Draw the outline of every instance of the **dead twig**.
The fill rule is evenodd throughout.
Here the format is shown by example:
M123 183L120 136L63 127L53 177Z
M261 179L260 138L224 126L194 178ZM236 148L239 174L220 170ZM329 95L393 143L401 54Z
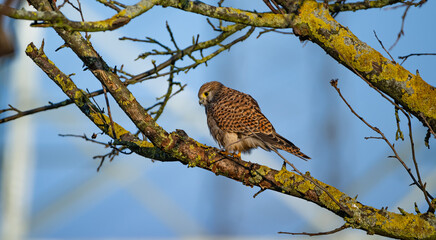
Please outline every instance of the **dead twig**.
M182 91L186 87L186 83L185 85L183 85L179 82L173 82L174 74L172 71L174 67L173 65L170 72L172 72L169 77L168 80L168 88L166 94L165 94L155 100L159 100L164 99L161 101L156 103L150 107L145 110L149 111L158 106L160 106L158 110L156 111L150 112L151 115L154 115L153 119L156 121L161 115L168 101L174 96ZM173 93L173 86L176 85L180 88L177 91Z
M110 125L112 129L113 138L116 139L117 139L117 138L114 126L114 120L113 122L111 111L109 102L107 94L106 88L102 83L103 92L104 90L104 95L106 103L107 108L108 110L108 114L110 121Z
M411 53L413 54L409 54L404 56L400 56L397 58L402 59L403 59L403 60L400 65L402 65L409 57L414 56L430 56L428 55L432 56L436 55L436 53Z
M294 35L294 33L290 32L280 31L276 29L272 28L271 29L263 28L262 27L263 31L259 32L258 36L255 38L259 38L262 35L266 33L273 32L283 34Z
M13 110L12 108L0 110L0 114L1 113L8 111L13 111L11 110L18 112L14 115L13 115L6 117L0 119L0 124L3 123L17 119L21 117L29 115L40 112L58 108L69 105L69 104L73 103L73 100L69 99L56 103L53 103L49 102L49 105L47 105L39 107L24 111L21 111L15 108ZM91 97L99 95L103 93L103 89L89 93L86 97Z
M0 110L0 114L8 111L14 111L18 113L18 114L22 113L22 111L14 107L10 104L8 104L9 108L4 109Z
M91 138L87 138L86 134L81 135L71 134L59 134L59 136L64 137L75 137L84 139L85 141L89 141L98 144L103 145L107 148L112 148L111 152L107 153L108 154L94 156L93 159L101 159L100 162L99 166L97 168L97 172L99 171L103 164L106 158L109 158L111 162L117 155L118 157L119 153L122 153L128 155L134 153L132 152L133 151L129 152L122 151L128 148L124 146L120 149L114 146L112 142L105 143L100 141L97 141Z
M110 8L118 12L122 11L121 10L119 7L114 4L114 2L115 2L117 1L113 1L111 0L110 2L106 0L97 0L97 1Z
M126 73L121 69L116 72L122 73L128 77L120 76L120 77L125 79L124 84L125 86L168 75L174 73L178 73L182 71L186 71L199 65L208 61L237 43L242 41L249 37L254 30L254 27L249 30L246 34L227 44L221 45L220 43L237 32L245 28L246 25L236 24L225 27L229 30L224 31L215 38L202 42L198 42L198 38L194 44L178 52L177 51L173 51L168 47L151 38L147 38L146 40L142 40L124 37L122 40L127 40L147 42L154 43L170 51L168 55L172 55L169 59L158 65L154 65L152 69L142 73L134 75ZM48 105L39 107L24 111L16 111L17 113L11 116L0 118L0 124L6 122L39 112L59 108L73 103L72 99L67 99L57 103L51 103ZM191 54L196 51L200 51L202 58L197 60L195 63L182 67L178 67L163 73L159 72L175 64L175 62L183 58L183 56ZM214 47L215 46L220 46L219 49L206 56L202 55L201 51L208 48ZM88 98L94 97L104 93L103 89L101 89L96 91L92 92L87 95ZM13 110L10 109L0 110L0 113ZM122 6L114 1L110 2L120 6Z
M390 50L392 50L396 45L399 41L400 39L404 34L404 29L405 19L409 10L411 6L412 5L407 5L405 10L402 16L402 19L401 28L397 36L397 38L395 42L393 44L389 49Z
M261 193L267 189L265 188L261 188L257 193L253 195L253 198L255 198Z
M375 36L381 46L384 50L390 57L393 63L396 64L396 62L389 52L390 51L386 50L382 42L378 37L375 30L373 30Z
M405 163L399 155L396 150L393 144L385 137L384 133L377 128L368 123L365 119L355 112L355 111L346 100L343 96L340 90L337 85L339 80L335 79L336 80L331 80L331 84L335 89L338 93L340 97L347 106L352 113L358 118L366 125L374 131L380 135L380 139L384 140L391 149L394 154L393 158L395 158L401 163L408 173L412 180L414 185L415 185L424 193L425 199L431 208L431 201L429 198L433 199L433 197L429 194L425 188L425 184L422 183L419 172L418 164L415 157L413 156L414 160L415 170L417 171L418 181L411 171L411 170ZM411 128L410 117L406 114L405 114L409 121L409 137L413 146L413 138L411 133L412 129ZM412 147L412 155L414 156L414 146ZM369 138L375 138L374 136Z
M263 0L263 1L268 7L272 12L278 14L276 13L280 13L279 10L278 10L272 6L270 1L268 0Z
M399 110L396 106L395 108L395 113L397 128L395 139L397 140L400 139L404 141L404 136L402 130L401 132L400 123L400 119L398 114L398 110Z
M345 224L340 227L337 228L330 231L325 232L311 233L304 232L300 233L286 232L277 232L280 234L299 235L313 236L328 235L333 234L341 231L345 229L346 229L351 227L347 224Z
M423 119L427 127L428 127L426 136L425 137L424 142L425 140L425 145L429 148L430 148L429 143L430 136L433 135L434 138L436 138L436 134L435 132L430 125L427 120L425 116L423 115L425 114L420 113L421 118Z
M425 188L425 184L422 184L422 180L419 178L418 183L411 171L405 163L399 156L396 151L393 144L391 144L381 131L376 128L372 128L373 130L377 129L378 133L383 137L383 139L389 146L394 153L397 160L401 163L413 180L413 184L417 185L419 189L423 192L426 201L429 205L429 210L434 210L433 206L429 198L433 199L433 197L427 192ZM372 88L376 91L385 99L393 105L405 115L408 121L409 126L411 126L411 117L408 111L407 111L402 107L388 97L360 74L354 67L351 67L354 73L360 77L363 80ZM342 54L340 54L344 60L348 64L346 65L352 66ZM333 87L332 81L337 87L337 79L330 81ZM416 171L420 171L417 165L415 166ZM411 135L411 127L409 127L409 135ZM358 115L359 119L362 118ZM414 164L417 164L415 161ZM348 104L347 105L351 108ZM414 151L414 149L411 150Z
M81 138L85 140L85 141L89 141L97 144L104 145L106 147L110 147L110 143L107 143L95 140L91 138L89 138L85 135L87 134L80 135L74 134L58 134L58 136L63 137L72 137ZM94 134L93 135L94 137Z

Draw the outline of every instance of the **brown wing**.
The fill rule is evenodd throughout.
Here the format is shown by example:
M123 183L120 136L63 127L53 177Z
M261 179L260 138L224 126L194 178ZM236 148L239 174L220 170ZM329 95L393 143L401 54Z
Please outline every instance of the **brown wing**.
M253 133L259 133L270 134L274 132L274 128L267 118L262 114L259 106L255 99L249 95L230 88L224 87L221 92L216 98L214 104L210 107L214 108L210 112L212 116L216 121L219 128L226 132L240 133L245 135L249 135Z

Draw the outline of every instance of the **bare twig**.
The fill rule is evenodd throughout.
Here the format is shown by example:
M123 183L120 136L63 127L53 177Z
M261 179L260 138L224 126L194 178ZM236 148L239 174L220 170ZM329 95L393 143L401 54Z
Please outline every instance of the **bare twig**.
M95 140L87 137L86 134L81 135L71 134L59 134L59 136L64 137L74 137L81 138L87 141L88 141L102 145L112 148L111 152L107 153L108 154L94 156L93 159L101 159L99 166L97 168L97 172L99 171L103 164L106 158L109 157L110 161L112 161L115 157L119 155L119 153L122 153L127 155L133 153L132 151L130 152L124 152L123 150L127 149L128 148L124 146L120 149L116 147L110 142L106 143L98 141Z
M283 11L285 10L281 8L279 4L277 4L275 0L270 0L278 10L281 14L285 14L287 12Z
M112 3L116 1L110 1L110 2L106 0L96 0L99 2L103 4L108 7L109 7L118 12L122 11L121 10L121 9L114 4Z
M174 53L177 54L172 55L169 59L162 63L158 65L154 68L133 77L125 82L128 84L139 82L144 80L150 77L154 78L158 76L163 76L171 74L169 72L162 74L158 74L158 72L174 64L174 62L180 59L187 54L191 54L195 51L197 51L215 46L223 41L235 33L245 28L247 26L236 24L229 28L232 30L223 32L215 38L204 42L201 42L195 45L192 45L178 52L176 51L171 51L170 55ZM208 60L219 54L219 53L223 51L217 51L207 56ZM175 73L185 70L185 69L177 71ZM191 65L191 67L195 67L196 66ZM151 76L154 74L157 76Z
M393 44L389 49L390 50L392 50L396 45L399 41L402 35L403 37L404 33L404 29L405 19L409 10L411 6L412 5L407 5L405 10L402 16L402 19L401 28L397 36L397 38L395 42Z
M424 193L425 199L429 205L429 210L434 210L434 209L429 198L433 199L433 197L427 192L425 188L425 183L423 186L421 179L417 179L419 180L418 185L414 176L411 171L404 162L399 156L396 151L393 144L390 143L381 131L376 128L372 130L377 129L379 134L382 135L383 139L389 146L395 154L395 158L398 159L403 166L412 178L414 184L416 184L420 190ZM405 109L389 98L377 88L373 86L373 84L366 79L350 64L348 62L344 57L340 54L342 57L356 74L357 75L363 80L372 88L376 91L384 98L393 105L405 115L408 120L408 124L411 125L411 121L409 113ZM337 87L337 79L331 81L332 86L335 84ZM420 170L419 169L415 164L415 168L418 172ZM411 132L411 127L409 127L409 132L410 130ZM425 0L420 1L423 2L425 2ZM351 108L348 104L347 102L347 105ZM361 118L360 116L357 117Z
M253 195L253 198L256 198L258 195L266 190L266 188L261 188L258 192Z
M148 111L152 109L157 106L160 106L158 110L154 112L150 112L150 114L154 114L154 118L152 118L156 121L161 115L162 114L165 107L170 98L171 98L183 90L186 85L181 85L181 83L173 81L174 75L172 71L174 67L172 65L170 73L171 72L170 76L168 80L168 86L167 93L156 100L161 100L163 97L163 101L158 102L151 107L146 109ZM179 90L174 93L173 92L173 85L175 85L179 86Z
M390 57L393 63L396 64L396 62L389 52L390 51L386 50L382 42L378 37L375 30L373 30L375 36L381 46L384 50Z
M39 107L24 111L18 111L14 110L18 113L16 114L11 116L5 117L0 119L0 124L3 123L17 119L21 117L29 115L40 112L54 109L66 106L74 102L72 101L74 100L68 99L65 100L57 103L53 103L49 102L49 105L47 105ZM87 97L91 97L99 95L103 93L103 90L97 90L87 95ZM0 114L2 112L13 110L11 109L3 109L5 110L0 110Z
M268 7L272 12L278 14L276 13L280 13L279 10L278 10L274 7L272 6L270 0L263 0L263 1Z
M110 143L100 142L102 141L97 141L91 138L89 138L85 135L87 134L80 135L74 134L58 134L58 136L63 137L72 137L81 138L85 140L85 141L89 141L97 144L104 145L106 147L110 147Z
M416 160L414 143L412 133L412 128L410 118L408 122L409 133L409 137L411 146L412 158L417 176L419 184L421 185L424 190L423 192L426 200L429 206L428 212L434 212L435 210L433 204L431 203L433 199L434 198L430 195L428 193L425 189L426 187L426 183L423 183L421 178L417 160Z
M175 68L171 71L161 74L158 72L174 64L177 60L181 59L184 55L193 53L195 51L200 51L207 48L215 46L225 40L230 36L246 27L245 25L236 24L225 27L229 30L223 32L217 37L204 42L198 42L174 54L177 51L172 51L169 55L173 54L168 60L143 73L135 75L128 74L121 70L117 70L130 78L123 82L125 86L137 83L147 80L169 75L172 73L176 73L188 70L206 62L225 50L228 49L235 44L244 40L250 36L254 28L241 37L228 44L222 45L220 49L208 55L203 57L195 63L181 68ZM47 105L24 111L18 112L14 115L2 118L0 118L0 124L6 122L39 112L59 108L73 103L72 99L68 99L57 103ZM148 37L147 40L142 40L124 37L123 40L127 40L149 42L155 43L164 48L167 46L160 44L155 40ZM92 97L100 95L104 93L103 89L101 89L90 93L87 97ZM4 109L3 111L12 111ZM170 51L172 50L167 47Z
M433 138L436 138L436 134L435 132L430 125L426 119L424 115L425 114L420 113L422 114L420 114L428 128L429 132L435 137Z
M168 23L169 22L166 22L166 26L167 30L169 33L171 39L171 43L172 41L174 45L177 50L177 51L181 51L180 50L176 42L171 29Z
M391 0L385 1L375 0L371 1L367 0L362 0L364 1L348 3L343 3L346 1L336 1L335 3L327 5L331 13L337 13L347 11L353 11L364 10L374 8L381 8L398 3L404 2L404 0Z
M402 130L401 132L400 123L400 119L398 114L398 110L399 110L396 106L395 108L395 113L397 128L395 139L397 140L400 139L404 141L404 136Z
M431 135L430 129L427 129L427 131L426 135L424 139L425 146L428 148L430 148L429 140Z
M280 234L299 235L313 236L328 235L333 234L341 231L350 227L348 224L345 224L340 227L337 228L330 231L325 232L311 233L304 232L300 233L286 232L277 232Z
M116 139L117 137L114 126L114 120L113 122L110 106L109 101L107 95L106 87L102 84L103 92L104 90L104 95L106 103L107 108L108 110L108 114L110 121L110 125L112 129L113 138Z
M284 34L294 35L294 33L290 32L280 31L273 28L269 29L265 28L261 28L264 30L260 32L259 32L258 36L255 38L259 38L262 35L266 33L273 32L277 33Z
M18 114L22 113L22 111L14 107L10 104L8 104L9 108L4 109L0 110L0 114L4 112L10 111L14 111L18 113Z
M206 20L210 26L211 26L213 30L218 32L222 32L222 31L218 26L218 28L214 26L212 22L211 22L209 18L206 18Z
M420 176L418 173L418 181L415 177L411 171L411 170L405 163L399 155L396 150L394 146L385 136L383 132L378 129L378 128L373 126L370 124L358 114L356 113L343 96L340 90L337 85L338 81L337 79L335 80L331 80L331 84L335 89L336 90L343 101L354 115L358 118L366 125L374 131L380 135L381 139L385 141L391 149L394 154L394 157L401 163L408 173L411 178L413 182L424 194L426 200L429 204L429 206L432 206L428 198L434 199L433 198L426 190L425 187L420 178ZM406 117L408 117L409 121L409 135L411 139L412 142L413 140L411 133L410 117L407 114ZM419 172L418 166L416 160L416 158L414 162L415 166L415 171ZM412 148L412 152L414 152L414 148ZM373 138L375 137L370 137Z
M101 159L100 162L99 166L97 167L97 171L98 173L101 168L106 158L109 157L109 161L112 162L115 157L119 155L119 151L117 151L113 149L111 152L107 153L108 154L94 156L93 159Z
M403 60L400 65L402 65L409 57L414 56L422 56L426 55L426 56L430 55L434 55L432 56L436 55L436 53L411 53L413 54L409 54L405 56L401 56L397 57L400 59L404 59Z

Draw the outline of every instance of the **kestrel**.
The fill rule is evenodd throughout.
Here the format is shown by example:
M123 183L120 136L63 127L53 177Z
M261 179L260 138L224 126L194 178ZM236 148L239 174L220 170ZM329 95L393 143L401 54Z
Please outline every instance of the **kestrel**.
M202 85L198 93L199 103L205 106L207 118L207 123L211 134L220 147L224 147L227 152L249 152L253 149L259 147L267 151L281 149L305 160L311 158L301 152L294 144L277 133L271 123L262 113L256 100L249 95L227 87L216 81L212 81Z

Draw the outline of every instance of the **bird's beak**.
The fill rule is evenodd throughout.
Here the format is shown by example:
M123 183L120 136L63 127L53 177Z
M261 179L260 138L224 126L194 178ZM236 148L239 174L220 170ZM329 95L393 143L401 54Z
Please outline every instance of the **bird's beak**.
M204 105L205 99L200 97L199 100L199 105Z

